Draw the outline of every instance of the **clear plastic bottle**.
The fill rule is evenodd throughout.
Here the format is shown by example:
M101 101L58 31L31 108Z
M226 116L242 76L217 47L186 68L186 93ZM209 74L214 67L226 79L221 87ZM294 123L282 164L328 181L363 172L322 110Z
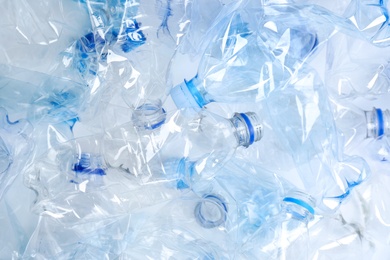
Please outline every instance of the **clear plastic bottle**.
M197 74L190 79L176 85L176 71L171 71L169 80L173 87L170 93L178 108L187 107L200 108L211 102L239 102L258 101L264 99L275 89L279 88L289 79L295 68L297 61L303 62L318 44L316 33L303 24L292 24L284 25L263 19L262 8L246 9L244 3L242 7L237 8L233 5L232 11L216 22L206 35L209 38L206 45L200 54L202 58L198 66ZM283 10L272 10L281 16L283 18ZM256 20L254 13L259 12L258 16L262 18ZM297 19L302 18L297 14ZM259 24L265 27L259 28Z
M231 102L242 100L249 101L254 101L264 98L270 92L288 78L283 71L283 66L279 63L274 61L272 55L268 53L264 46L258 43L257 38L253 24L249 23L248 18L249 14L237 12L222 20L220 24L216 25L220 30L210 41L202 56L198 69L197 75L190 80L186 80L182 83L173 87L170 93L173 100L178 108L188 107L201 108L207 104L214 101Z
M282 154L289 153L293 159L290 170L285 172L277 172L300 189L314 198L316 202L316 207L319 212L332 212L339 207L340 203L351 193L352 189L366 179L370 171L366 162L361 157L344 155L343 144L339 142L339 133L335 125L331 107L321 80L316 72L307 67L294 77L288 86L273 93L266 101L271 125L280 141L281 146L275 146L275 149L281 149Z
M146 207L166 201L177 195L179 191L158 184L146 186L140 186L132 177L125 173L109 167L105 162L103 155L100 136L91 136L76 139L53 146L40 156L36 158L26 172L26 185L36 193L37 197L32 208L34 213L54 218L63 225L67 227L82 224L87 229L102 227L110 218L127 215L129 211Z
M336 104L334 109L336 125L343 135L345 150L348 153L356 153L357 149L365 140L370 139L372 140L390 136L390 110L383 110L379 108L374 108L370 111L366 111L358 108L352 105L346 106L347 105Z
M313 218L314 212L311 201L306 199L303 193L299 193L300 197L292 193L286 196L281 181L276 175L242 159L232 158L223 167L212 180L203 178L192 185L192 191L186 193L178 199L172 201L162 208L155 228L168 225L175 227L183 234L194 234L202 241L215 243L221 247L217 252L224 255L258 258L275 257L280 251L280 247L286 247L286 244L297 238L297 230L306 230L306 224Z
M163 124L158 123L151 125L159 127L146 127L142 124L140 125L136 122L125 124L112 130L108 130L105 139L105 155L107 163L113 167L118 167L136 175L147 175L143 177L148 178L152 176L154 171L162 172L166 172L164 162L175 160L175 158L187 158L191 160L197 159L207 154L214 153L219 153L219 160L225 160L240 146L247 147L262 138L262 125L260 120L255 113L250 112L246 113L238 113L229 119L221 117L206 111L200 114L183 110L175 113L168 121Z
M350 20L355 25L356 29L362 33L370 42L376 45L383 47L389 46L390 33L389 18L389 6L388 1L380 1L362 0L364 1L353 0L348 7L344 14L344 17Z

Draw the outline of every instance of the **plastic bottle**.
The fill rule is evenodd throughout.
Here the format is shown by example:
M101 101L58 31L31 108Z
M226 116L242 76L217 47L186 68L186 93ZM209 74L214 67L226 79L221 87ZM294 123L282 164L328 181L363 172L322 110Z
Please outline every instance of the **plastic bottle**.
M286 194L288 185L271 173L242 159L235 158L227 163L215 176L214 181L199 182L193 186L194 192L202 196L202 200L197 203L194 213L197 223L204 228L223 233L238 247L234 249L244 255L249 253L245 250L255 251L256 256L274 256L279 250L274 251L269 255L266 248L269 243L275 244L277 248L287 246L277 239L291 240L296 239L291 236L298 227L306 229L306 224L314 217L313 203L308 195L291 190ZM279 235L279 229L284 231L283 237Z
M73 79L77 81L83 82L91 88L92 88L95 77L97 76L99 63L98 62L98 55L95 46L95 41L94 36L92 32L86 34L82 37L77 40L69 46L66 50L62 52L62 63L64 67L64 71L60 73L58 67L54 73L57 74L62 73Z
M202 59L198 67L198 73L193 78L173 87L170 93L173 100L178 108L191 107L199 109L213 101L231 102L238 101L252 101L264 98L273 89L278 87L288 76L284 75L283 67L280 63L274 62L273 58L262 45L257 42L257 36L254 29L251 28L252 24L248 23L247 18L245 13L232 13L234 14L222 20L220 24L216 25L220 30L209 42L209 44L202 55Z
M130 107L134 109L148 103L163 102L166 97L165 76L168 65L177 43L181 30L185 27L182 23L181 19L184 14L184 4L180 1L150 1L152 2L112 0L107 2L95 1L88 1L94 33L97 51L100 56L99 60L107 79L111 80L110 85L118 89L118 94L122 96Z
M224 160L230 156L239 146L247 147L261 139L262 133L262 125L256 114L251 112L236 114L230 119L221 117L206 111L199 114L184 110L175 113L168 121L163 124L157 123L150 126L158 125L155 128L141 124L141 128L138 122L129 123L108 131L105 140L105 154L107 163L112 167L118 167L136 175L145 175L144 177L149 178L159 168L159 172L165 172L164 162L167 160L171 161L179 158L185 157L191 160L197 159L207 154L214 153L219 153L219 160Z
M259 14L263 12L262 8L246 9L245 4L237 8L233 5L236 10L229 13L224 17L216 22L206 35L208 39L207 44L200 54L201 58L196 75L175 86L178 76L176 71L171 71L169 81L173 86L170 93L178 108L187 107L200 108L211 102L239 102L258 101L264 99L275 89L281 87L290 77L298 63L302 63L316 47L319 40L314 29L308 27L303 23L305 19L299 14L294 13L296 17L302 24L286 19L287 25L273 21L283 17L285 10L271 10L270 18ZM256 20L253 12L258 12L261 19ZM272 21L266 20L277 17Z
M366 111L358 108L352 105L335 104L335 115L336 125L343 134L345 150L348 153L353 153L357 151L356 149L367 139L380 139L386 136L390 136L390 110L383 110L379 108L374 108L370 111Z
M126 215L129 210L134 210L152 205L168 200L178 194L176 190L156 184L145 187L140 186L131 176L108 166L104 160L100 137L96 136L75 139L52 147L36 159L26 173L26 185L37 193L37 198L32 208L34 212L43 215L60 217L60 222L66 226L72 226L78 224L90 223L91 229L94 224L111 217Z
M358 31L359 31L372 43L379 46L384 47L389 46L388 42L390 37L389 14L389 6L387 1L375 1L373 2L368 0L362 1L355 0L350 3L344 15L344 17L352 21Z
M352 189L366 179L369 173L369 168L363 158L346 156L343 151L343 144L339 142L338 132L335 125L329 101L322 83L316 72L306 67L292 79L289 85L277 91L266 100L267 108L272 128L280 140L281 147L275 146L275 150L280 148L282 153L288 152L294 160L289 171L280 173L285 178L315 199L317 210L321 212L333 212L350 193Z
M169 202L159 210L160 214L157 220L150 225L159 230L166 226L171 230L176 230L184 235L184 239L190 239L193 233L200 241L216 243L220 248L216 252L221 255L255 257L255 258L275 256L282 245L277 239L283 240L285 247L287 239L298 239L291 234L296 234L298 227L306 231L306 224L313 217L314 211L311 205L297 198L294 200L289 196L284 197L284 191L280 181L275 175L242 159L233 158L226 163L220 171L216 174L214 179L201 179L192 185L192 191L185 193L179 198ZM269 244L274 244L277 249L273 249L272 253L268 252ZM149 220L146 218L145 222L149 224ZM280 236L281 229L284 233ZM139 229L145 229L142 225ZM211 253L214 251L205 251ZM289 229L285 228L289 225Z
M0 106L0 201L9 187L25 166L26 161L29 159L29 155L33 148L33 143L31 139L31 134L33 130L32 126L27 120L23 119L11 121L6 110Z

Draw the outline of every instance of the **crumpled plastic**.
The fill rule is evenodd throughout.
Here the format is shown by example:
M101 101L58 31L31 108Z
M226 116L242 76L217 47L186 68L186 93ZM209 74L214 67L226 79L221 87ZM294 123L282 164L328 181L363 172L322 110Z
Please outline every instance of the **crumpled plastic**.
M231 0L155 0L149 1L127 0L40 0L33 2L4 0L0 12L0 115L0 228L0 259L100 259L132 258L181 259L384 259L389 257L387 184L388 175L390 120L388 108L390 74L387 54L389 34L387 1L341 1L331 4L327 1ZM345 141L350 132L362 131L356 150L350 148ZM340 111L355 112L356 118L339 115Z

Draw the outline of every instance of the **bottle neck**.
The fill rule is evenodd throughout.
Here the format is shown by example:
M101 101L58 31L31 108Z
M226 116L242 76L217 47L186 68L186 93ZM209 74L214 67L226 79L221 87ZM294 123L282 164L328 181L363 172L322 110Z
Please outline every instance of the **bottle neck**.
M315 199L309 195L305 193L300 191L295 190L290 192L289 192L285 198L283 200L287 212L289 213L295 218L302 221L309 221L313 219L315 212L314 208L315 206Z
M206 194L197 204L194 211L195 217L199 225L203 227L208 229L217 227L222 225L226 222L227 218L228 209L227 204L222 197L214 194Z
M153 130L158 128L165 123L166 117L166 112L163 107L160 100L154 101L148 101L141 105L137 107L134 111L132 116L132 120L135 126L141 129L148 130Z
M106 175L105 171L105 167L103 167L102 159L100 156L91 154L89 153L81 153L76 159L76 161L73 166L72 170L78 174L95 175L99 175L101 176Z
M170 94L172 98L178 109L187 108L191 108L199 110L212 101L206 98L206 89L205 91L202 81L198 78L198 74L195 77L188 81L185 80L180 84L172 88Z
M389 136L390 134L390 111L388 110L384 110L376 108L372 108L374 109L371 111L365 111L366 124L367 128L367 138L377 138L383 136Z
M234 134L236 138L238 146L248 147L262 138L263 134L263 127L262 123L256 114L252 112L245 113L236 113L230 120L234 128Z

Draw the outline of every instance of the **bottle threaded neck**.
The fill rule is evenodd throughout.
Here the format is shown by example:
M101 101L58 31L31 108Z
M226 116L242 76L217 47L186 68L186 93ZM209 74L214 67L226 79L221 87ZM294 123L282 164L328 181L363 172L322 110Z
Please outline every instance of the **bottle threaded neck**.
M283 200L284 204L285 202L287 212L291 213L293 217L302 220L310 220L314 217L315 212L314 208L316 203L314 198L309 195L305 193L300 191L295 190L290 192L289 192Z
M256 113L252 112L247 112L245 113L237 113L230 119L235 129L235 135L237 140L238 146L248 147L262 138L263 134L263 125Z
M205 194L200 202L196 206L194 212L195 217L199 225L203 227L208 229L217 227L222 225L226 222L227 218L228 209L227 204L223 198L215 194Z
M388 110L384 110L377 108L374 107L371 111L365 111L366 122L367 130L367 138L377 138L383 136L388 136L390 133L390 111Z
M162 106L161 102L162 101L159 100L155 101L148 101L137 107L134 111L132 116L132 120L135 126L143 129L152 130L158 128L165 123L166 117L166 112Z
M76 172L77 174L98 175L106 175L105 171L105 167L103 166L102 159L99 155L95 155L88 153L81 153L78 157L77 155L76 161L73 166L72 170Z

